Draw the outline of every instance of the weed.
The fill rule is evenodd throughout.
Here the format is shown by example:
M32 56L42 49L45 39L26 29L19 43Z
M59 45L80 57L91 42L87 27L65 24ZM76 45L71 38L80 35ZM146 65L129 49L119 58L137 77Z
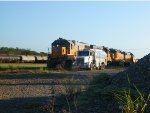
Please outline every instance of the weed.
M55 80L54 82L53 80L53 84L56 84L51 87L51 92L52 90L51 95L52 95L50 100L48 104L48 105L45 106L47 110L51 113L55 113L59 112L66 113L70 113L74 112L77 113L78 111L77 107L78 109L77 99L78 95L81 91L81 87L80 89L79 85L75 85L74 86L75 82L74 78L73 78L70 80L63 81L63 85L60 86L59 84L60 84L59 82Z
M150 93L146 99L145 99L143 94L137 89L137 91L139 95L135 97L133 96L132 95L129 89L129 91L124 90L124 93L116 94L114 95L115 97L118 101L120 105L119 108L122 109L122 113L144 113L145 110L147 106L147 104L150 99Z

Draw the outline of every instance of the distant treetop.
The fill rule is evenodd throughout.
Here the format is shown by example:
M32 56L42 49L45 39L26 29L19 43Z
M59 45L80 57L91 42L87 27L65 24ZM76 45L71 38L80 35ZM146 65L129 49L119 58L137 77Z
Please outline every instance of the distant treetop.
M22 49L17 47L15 48L9 47L11 48L5 47L0 47L0 54L8 54L21 55L47 55L47 53L41 52L31 51L33 50L27 49Z

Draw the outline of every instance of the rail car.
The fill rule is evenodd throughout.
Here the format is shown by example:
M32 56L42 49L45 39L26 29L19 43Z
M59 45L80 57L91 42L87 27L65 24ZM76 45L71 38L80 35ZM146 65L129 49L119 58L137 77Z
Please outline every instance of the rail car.
M35 56L35 63L46 63L48 58L47 56Z
M11 55L1 54L0 57L0 62L3 63L11 63L20 62L20 56Z
M102 47L105 52L106 52L107 56L107 65L111 64L112 60L111 54L110 53L110 49L107 47L104 46Z
M125 52L120 50L114 49L111 48L111 49L104 47L104 50L107 54L107 58L109 66L110 65L117 66L121 65L124 66L128 66L134 63L135 63L135 58L133 54L129 52Z
M33 55L11 55L7 54L9 55L5 54L0 54L0 62L3 63L46 63L47 61L47 56L39 56L35 55L37 56Z

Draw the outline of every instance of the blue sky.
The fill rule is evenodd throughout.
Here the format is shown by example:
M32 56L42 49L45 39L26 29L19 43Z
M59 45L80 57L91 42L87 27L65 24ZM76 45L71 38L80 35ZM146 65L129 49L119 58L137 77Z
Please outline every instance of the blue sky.
M0 46L27 48L38 51L42 51L47 52L48 47L50 47L52 42L58 38L61 37L68 39L71 39L92 44L103 45L109 47L133 52L137 58L140 58L149 53L150 53L150 2L104 2L100 1L94 2L52 2L0 2Z

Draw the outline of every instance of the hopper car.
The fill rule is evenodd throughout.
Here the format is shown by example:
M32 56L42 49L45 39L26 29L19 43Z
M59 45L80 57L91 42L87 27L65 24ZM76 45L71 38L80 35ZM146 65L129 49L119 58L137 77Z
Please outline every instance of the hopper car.
M46 63L47 61L47 56L39 56L35 55L37 56L33 55L14 55L4 54L0 54L0 62L3 63Z

